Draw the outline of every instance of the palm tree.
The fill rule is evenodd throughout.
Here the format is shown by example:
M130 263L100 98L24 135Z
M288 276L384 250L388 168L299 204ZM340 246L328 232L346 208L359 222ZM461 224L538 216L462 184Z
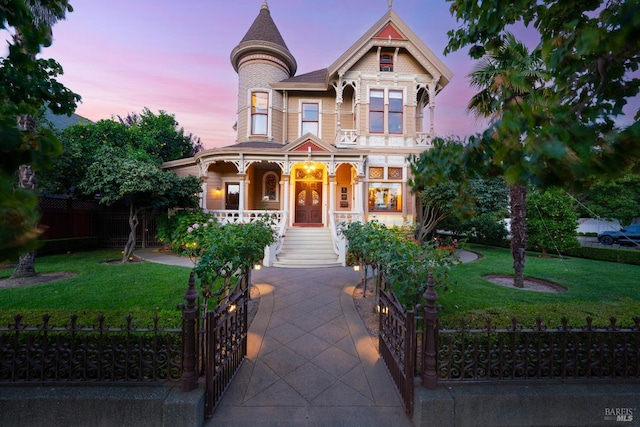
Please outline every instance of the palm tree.
M501 120L507 110L516 116L526 114L525 103L529 107L536 103L536 89L540 88L543 81L543 63L537 50L530 51L510 33L506 33L500 46L480 60L469 75L471 86L479 91L469 102L468 109L478 117L489 118L492 125ZM511 250L513 258L514 278L514 286L522 288L524 284L525 251L527 238L525 225L527 184L523 179L509 181L511 221ZM508 140L503 143L518 144L525 130L517 129L505 134ZM503 131L501 137L506 138Z
M36 28L43 27L49 31L49 36L46 41L47 46L51 43L51 27L58 21L64 19L66 11L69 6L67 0L61 0L44 4L37 0L26 1L33 18L33 26ZM12 274L11 278L27 277L36 275L35 266L36 253L33 250L20 255L18 265ZM31 165L25 164L19 166L18 175L18 187L35 192L37 191L37 185L35 173ZM17 123L20 130L24 132L31 133L35 132L36 128L35 116L27 115L23 115L17 118ZM17 46L24 46L24 36L17 28L13 38Z

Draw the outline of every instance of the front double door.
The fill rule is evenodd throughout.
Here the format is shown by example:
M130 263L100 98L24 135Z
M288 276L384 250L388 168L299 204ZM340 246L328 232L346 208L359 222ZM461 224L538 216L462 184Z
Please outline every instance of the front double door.
M322 181L298 181L295 185L295 223L298 225L322 224Z

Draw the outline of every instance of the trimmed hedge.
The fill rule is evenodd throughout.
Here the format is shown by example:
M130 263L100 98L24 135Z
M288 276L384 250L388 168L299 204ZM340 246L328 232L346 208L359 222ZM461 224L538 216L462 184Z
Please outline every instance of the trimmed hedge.
M640 251L636 250L609 248L594 246L582 246L564 251L564 255L595 260L621 263L635 265L640 265Z
M640 250L622 249L598 246L582 246L565 250L562 254L568 256L587 259L628 264L633 265L640 265ZM481 245L507 248L511 247L509 241L488 241L470 237L466 242ZM527 252L540 252L530 248L527 248Z

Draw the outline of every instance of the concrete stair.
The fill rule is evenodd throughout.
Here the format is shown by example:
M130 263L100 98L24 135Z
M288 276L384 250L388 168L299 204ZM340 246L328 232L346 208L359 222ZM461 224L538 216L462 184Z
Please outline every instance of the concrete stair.
M296 268L313 268L341 266L333 247L330 229L321 227L289 227L286 231L282 249L276 257L276 261L273 263L273 267Z

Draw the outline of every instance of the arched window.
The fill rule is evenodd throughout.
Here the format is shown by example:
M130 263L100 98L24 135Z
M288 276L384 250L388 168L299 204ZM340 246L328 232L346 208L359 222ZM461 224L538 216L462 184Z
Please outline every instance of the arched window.
M274 172L271 171L266 173L263 177L263 186L262 197L263 201L279 201L279 179L278 175Z

